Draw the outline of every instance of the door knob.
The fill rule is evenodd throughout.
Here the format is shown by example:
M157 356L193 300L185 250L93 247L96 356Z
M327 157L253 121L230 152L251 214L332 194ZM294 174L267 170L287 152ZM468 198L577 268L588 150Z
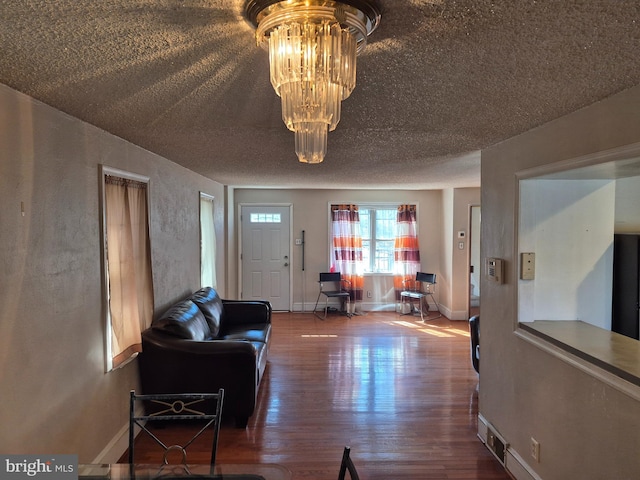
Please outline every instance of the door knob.
M285 261L284 266L289 266L289 263L286 263Z

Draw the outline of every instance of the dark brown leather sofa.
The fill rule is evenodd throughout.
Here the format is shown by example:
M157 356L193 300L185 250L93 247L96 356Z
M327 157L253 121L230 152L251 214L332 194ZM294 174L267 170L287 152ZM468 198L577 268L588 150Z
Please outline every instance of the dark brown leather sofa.
M146 394L169 393L216 393L220 387L225 390L223 416L233 416L238 427L244 428L255 409L259 386L265 371L271 335L271 304L265 301L222 300L214 289L207 287L196 292L189 298L175 304L142 333L143 350L139 358L142 391Z

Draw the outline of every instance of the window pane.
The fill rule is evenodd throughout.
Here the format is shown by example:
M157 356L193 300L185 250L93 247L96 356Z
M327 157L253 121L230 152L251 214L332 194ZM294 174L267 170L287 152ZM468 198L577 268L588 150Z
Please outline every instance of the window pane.
M379 240L376 242L375 263L375 270L379 272L387 272L391 271L393 266L394 252L394 240Z
M251 223L281 223L281 214L277 213L251 213L250 220Z
M376 239L384 239L386 240L395 238L396 218L396 210L376 210Z
M362 242L362 249L364 268L365 272L372 272L371 263L371 241L363 239Z
M368 209L360 209L359 214L361 230L361 235L363 239L371 239L371 211Z

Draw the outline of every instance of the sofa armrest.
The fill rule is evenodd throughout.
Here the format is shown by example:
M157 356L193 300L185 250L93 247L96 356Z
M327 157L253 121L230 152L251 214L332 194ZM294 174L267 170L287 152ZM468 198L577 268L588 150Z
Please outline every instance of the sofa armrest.
M237 325L242 324L248 324L271 323L272 308L270 302L266 301L224 300L222 300L224 311L224 323Z

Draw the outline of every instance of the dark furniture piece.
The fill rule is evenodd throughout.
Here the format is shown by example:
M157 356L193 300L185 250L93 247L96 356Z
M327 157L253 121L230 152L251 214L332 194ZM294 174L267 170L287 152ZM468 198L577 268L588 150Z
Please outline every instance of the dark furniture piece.
M350 293L345 287L349 287L348 280L342 279L340 272L332 272L328 273L319 273L319 292L313 312L318 318L326 319L327 313L329 307L328 303L330 298L340 298L342 303L346 302L346 308L345 308L347 316L351 317L350 308ZM324 315L322 317L317 313L317 309L321 296L325 297Z
M344 480L347 472L349 473L351 480L359 480L359 476L353 461L350 456L350 447L346 446L344 449L340 469L339 473L338 480Z
M215 464L224 396L224 390L220 389L216 394L173 394L151 395L136 395L134 390L130 392L129 443L129 465L135 465L135 440L134 433L136 427L140 428L140 432L149 435L163 450L163 464L171 463L170 458L176 451L183 465L187 466L187 449L208 430L212 430L212 438L210 464L212 471ZM166 422L195 423L201 428L183 441L181 445L167 445L161 438Z
M417 272L415 280L411 281L409 285L405 285L405 289L400 293L402 305L409 301L409 312L402 314L412 314L415 310L413 304L414 299L418 299L418 306L417 311L419 311L422 321L425 321L424 311L426 310L428 319L429 311L428 297L430 297L435 305L439 316L431 317L431 319L439 318L442 316L439 309L439 306L434 296L436 280L436 274L432 273Z
M473 367L476 372L479 373L480 349L479 340L480 342L480 315L475 315L477 316L472 316L469 320L470 338L471 358Z
M612 331L636 339L640 339L640 235L630 234L615 234L614 238L613 265L612 319Z
M244 428L255 409L260 384L265 372L271 336L271 304L265 301L222 300L214 289L207 287L196 292L188 298L175 304L142 333L142 352L139 357L142 394L192 393L216 393L222 388L225 392L225 416L234 416L237 427Z

